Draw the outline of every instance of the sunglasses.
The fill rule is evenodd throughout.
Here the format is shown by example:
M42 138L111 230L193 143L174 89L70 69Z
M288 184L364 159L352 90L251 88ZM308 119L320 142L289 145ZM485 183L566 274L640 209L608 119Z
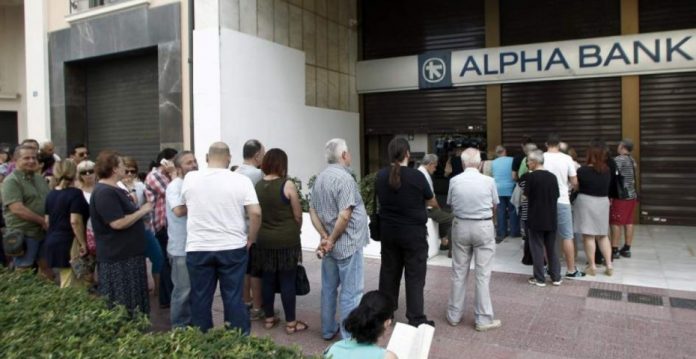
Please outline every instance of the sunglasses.
M125 170L125 174L137 174L137 171L135 170L127 170L129 169Z
M78 151L77 156L81 157L85 157L89 155L88 152L79 152Z
M94 174L94 170L88 170L84 171L80 171L80 175L90 175Z

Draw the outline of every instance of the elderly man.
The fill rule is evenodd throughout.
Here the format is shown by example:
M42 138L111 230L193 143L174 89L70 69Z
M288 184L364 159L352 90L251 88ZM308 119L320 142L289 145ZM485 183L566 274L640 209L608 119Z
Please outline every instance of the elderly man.
M527 157L528 165L531 172L526 175L526 183L524 189L524 194L528 200L528 217L527 224L530 250L532 256L534 277L529 278L529 283L541 287L545 287L544 259L544 252L548 261L553 286L558 286L562 283L559 259L555 249L557 222L557 202L560 194L556 176L543 168L545 157L541 151L536 150L529 153Z
M617 148L618 155L614 158L617 168L623 179L623 186L626 192L618 198L613 198L611 202L610 214L611 234L613 256L616 260L621 256L627 258L631 258L631 247L634 235L633 218L633 213L637 202L636 181L636 166L635 161L631 156L631 152L633 148L633 142L628 139L624 139L619 144ZM618 247L620 243L622 228L624 232L624 245L620 250Z
M184 178L181 194L188 213L186 251L186 260L191 282L191 302L192 324L205 332L212 327L212 304L217 285L219 280L224 312L224 321L229 328L238 328L247 336L250 330L249 314L242 299L243 281L247 266L248 248L255 242L261 223L261 210L253 184L247 177L228 170L231 158L229 148L224 142L216 142L211 145L207 156L208 168L191 172ZM247 215L249 220L248 231L246 221Z
M42 143L41 148L41 152L46 155L54 158L55 162L59 162L61 161L61 157L56 154L55 151L55 147L52 141L48 140Z
M15 257L14 264L18 269L31 269L37 261L43 275L49 278L53 276L45 261L40 255L44 237L48 224L44 218L45 210L44 204L49 190L47 183L41 175L37 160L37 150L32 146L23 145L16 148L14 155L16 162L16 169L4 179L2 188L3 214L7 230L24 234L25 250L22 256Z
M515 187L515 182L512 177L512 171L511 169L513 158L508 156L505 147L498 145L496 148L496 159L492 161L492 173L498 190L500 204L497 208L496 216L497 220L496 243L501 243L508 234L508 228L511 229L509 233L511 237L521 237L519 219L515 208L511 201L512 194Z
M336 138L327 142L325 152L328 165L317 177L312 190L310 214L313 225L320 235L321 241L317 253L323 258L322 263L321 309L322 337L326 340L332 340L340 330L342 338L351 338L343 326L343 322L350 312L359 304L364 287L363 264L363 249L369 242L366 210L356 183L350 172L351 156L345 140ZM340 321L336 322L337 296L339 305ZM340 286L340 296L338 292Z
M166 250L169 258L171 269L171 277L173 285L171 296L171 304L170 315L172 327L183 327L191 324L191 314L189 297L191 286L186 263L186 250L185 252L187 233L186 225L187 219L187 208L184 204L181 195L183 180L188 173L198 169L197 162L194 155L191 151L182 151L174 157L174 165L176 169L176 174L166 189L166 203L168 226L167 225L168 241Z
M475 291L475 330L484 331L500 327L502 322L494 317L489 288L489 284L496 247L494 225L492 220L493 212L499 200L495 183L493 179L482 174L477 169L481 162L480 151L474 148L468 148L462 154L461 158L465 168L465 172L451 179L447 201L452 207L455 218L452 230L453 251L452 272L452 284L446 317L449 324L455 326L460 322L463 316L467 282L471 260L474 255L476 274Z
M440 242L440 250L447 250L449 247L449 242L448 238L450 234L451 227L454 216L451 214L439 208L428 207L428 217L437 223L438 223L438 227ZM435 193L433 183L431 176L436 171L438 163L438 157L434 154L426 154L423 158L418 170L423 173L430 187L433 194Z

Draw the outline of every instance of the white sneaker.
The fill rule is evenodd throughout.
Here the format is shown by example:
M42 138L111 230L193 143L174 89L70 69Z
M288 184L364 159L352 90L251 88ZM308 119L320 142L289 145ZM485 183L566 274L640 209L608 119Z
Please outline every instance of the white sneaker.
M560 286L562 284L563 280L561 279L557 280L559 281L552 281L552 285L555 286Z
M500 319L496 319L491 322L492 323L486 324L476 324L475 329L476 331L483 332L493 329L501 327L502 323Z

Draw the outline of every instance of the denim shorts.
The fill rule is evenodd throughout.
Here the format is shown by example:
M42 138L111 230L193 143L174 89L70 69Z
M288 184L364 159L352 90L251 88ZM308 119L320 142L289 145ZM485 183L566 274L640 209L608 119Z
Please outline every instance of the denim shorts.
M565 240L574 240L573 225L572 210L570 204L557 203L557 238Z
M25 236L25 252L23 256L19 257L15 257L14 261L14 265L19 268L27 268L32 267L42 254L43 240L37 240L27 236Z

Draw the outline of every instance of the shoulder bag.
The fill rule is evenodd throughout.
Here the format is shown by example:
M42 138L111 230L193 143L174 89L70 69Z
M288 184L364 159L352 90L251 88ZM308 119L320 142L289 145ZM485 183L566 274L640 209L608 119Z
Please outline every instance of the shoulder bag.
M374 213L370 214L369 219L370 220L369 227L370 237L375 241L380 241L381 238L380 233L380 223L379 208L376 189L376 179L375 184L373 188L373 193L374 209L375 207Z
M303 265L301 263L297 265L296 280L296 296L304 296L310 292L310 284L307 275L306 271Z
M4 252L6 256L15 257L20 257L24 255L25 251L25 239L24 235L21 231L12 229L6 229L2 236L2 243Z

